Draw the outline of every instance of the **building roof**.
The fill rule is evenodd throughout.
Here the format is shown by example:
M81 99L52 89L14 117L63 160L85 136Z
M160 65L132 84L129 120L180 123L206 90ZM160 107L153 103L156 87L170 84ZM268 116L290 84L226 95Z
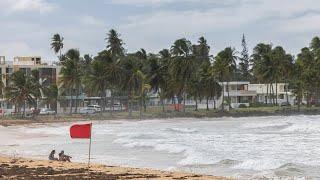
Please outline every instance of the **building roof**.
M243 85L250 84L250 82L246 81L232 81L230 82L220 82L220 84L222 84L226 85L228 83L230 85Z

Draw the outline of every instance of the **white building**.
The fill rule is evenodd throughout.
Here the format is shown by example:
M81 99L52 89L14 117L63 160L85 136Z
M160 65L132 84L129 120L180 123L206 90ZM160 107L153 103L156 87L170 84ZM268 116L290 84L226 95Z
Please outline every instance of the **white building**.
M42 80L46 79L43 83L45 85L56 84L58 81L58 76L60 68L59 67L54 65L50 65L46 63L43 63L40 56L20 56L14 57L13 61L6 61L6 60L5 56L0 56L0 69L1 79L4 85L4 86L8 86L10 82L10 78L12 74L13 73L19 70L23 70L26 74L31 73L32 70L37 69L39 72L39 76ZM1 112L8 113L12 113L15 109L14 104L12 104L6 101L6 99L2 97L0 100L0 106ZM46 106L51 106L52 108L56 108L60 104L54 103L50 104L46 104Z
M235 81L233 82L221 82L220 84L223 88L224 91L219 99L216 100L216 102L213 100L209 100L209 107L210 109L214 108L215 103L217 108L221 107L222 103L222 95L224 95L224 103L228 105L228 94L229 94L231 106L233 108L239 108L240 104L249 107L251 103L266 103L266 99L270 105L272 102L271 98L267 98L267 86L269 86L268 91L270 96L270 85L264 84L250 84L250 82L242 81ZM287 84L283 83L278 83L277 86L273 83L274 95L277 87L277 100L278 104L285 103L287 102L287 98L288 96L288 101L292 106L294 103L295 97L291 91L286 92ZM148 105L155 106L160 105L159 97L157 93L153 94L150 94L150 104ZM204 99L198 102L198 109L206 109L206 100ZM186 106L195 106L196 104L193 99L186 99ZM170 98L165 101L167 105L172 103Z
M286 102L287 102L287 97L288 99L289 104L293 105L294 103L295 97L293 93L288 90L288 84L284 83L278 83L276 86L275 82L272 86L273 90L271 94L274 94L275 97L277 93L277 97L274 98L277 99L278 104L280 104ZM270 84L250 84L248 88L251 91L256 91L257 93L257 102L261 103L265 103L267 102L269 104L273 103L271 98L270 97ZM269 98L266 97L269 96Z
M250 82L241 81L237 81L235 82L223 82L219 84L223 86L223 88L224 92L223 92L225 103L227 104L228 95L229 95L231 103L231 107L233 108L237 108L242 104L248 107L252 103L256 101L257 93L255 90L249 90ZM222 96L219 100L219 106L221 106L222 102Z

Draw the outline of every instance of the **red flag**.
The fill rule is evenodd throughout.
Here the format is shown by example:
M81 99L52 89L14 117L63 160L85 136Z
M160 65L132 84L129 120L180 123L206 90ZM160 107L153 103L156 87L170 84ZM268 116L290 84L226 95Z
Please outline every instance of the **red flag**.
M91 129L92 125L91 123L89 124L75 124L70 127L70 134L71 138L89 139L91 138Z

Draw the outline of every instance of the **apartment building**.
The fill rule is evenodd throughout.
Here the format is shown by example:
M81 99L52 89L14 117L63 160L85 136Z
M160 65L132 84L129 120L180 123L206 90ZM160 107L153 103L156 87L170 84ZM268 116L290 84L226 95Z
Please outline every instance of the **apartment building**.
M288 88L288 84L286 83L276 83L278 84L273 83L271 87L270 84L250 84L247 88L251 91L256 91L257 93L257 102L262 103L266 103L270 104L273 103L273 99L271 97L270 99L270 94L273 94L273 96L277 96L273 98L276 99L277 99L278 104L284 103L285 102L289 102L289 104L293 105L295 100L295 96L294 95Z
M277 83L277 86L275 83L271 86L274 93L271 93L275 96L274 99L270 97L270 84L250 84L250 82L244 82L239 81L235 82L223 82L219 84L223 85L225 104L229 94L230 99L232 108L238 108L242 104L246 106L250 106L250 103L266 103L270 104L274 101L280 104L288 102L292 105L294 104L295 98L294 94L288 89L288 84L284 83ZM222 103L222 98L220 98L219 105L220 107Z
M252 103L256 101L257 93L256 91L252 90L249 89L250 83L251 82L241 81L236 81L232 82L221 82L220 84L223 88L223 94L225 98L225 104L229 95L229 97L231 102L230 103L232 108L237 108L242 104L248 107ZM220 98L219 105L223 104L222 103L222 98Z
M15 71L22 70L27 74L31 73L32 70L37 69L39 72L39 76L43 83L43 85L47 85L54 84L58 82L58 76L60 69L60 67L54 65L50 65L46 63L42 62L42 58L39 56L18 56L13 58L13 61L7 61L5 57L6 56L0 56L0 72L2 81L5 86L9 85L10 77ZM7 102L3 98L0 100L1 108L3 109L12 110L14 106ZM51 105L56 107L58 105L54 104L56 105Z

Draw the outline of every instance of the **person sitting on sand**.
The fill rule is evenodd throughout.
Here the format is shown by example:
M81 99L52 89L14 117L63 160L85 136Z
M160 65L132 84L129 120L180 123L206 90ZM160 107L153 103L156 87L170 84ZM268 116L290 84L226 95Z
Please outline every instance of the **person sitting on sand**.
M63 149L59 154L59 161L64 161L71 162L70 158L73 158L71 156L65 155Z
M52 150L49 156L49 160L57 160L59 159L54 157L55 151L56 150Z

